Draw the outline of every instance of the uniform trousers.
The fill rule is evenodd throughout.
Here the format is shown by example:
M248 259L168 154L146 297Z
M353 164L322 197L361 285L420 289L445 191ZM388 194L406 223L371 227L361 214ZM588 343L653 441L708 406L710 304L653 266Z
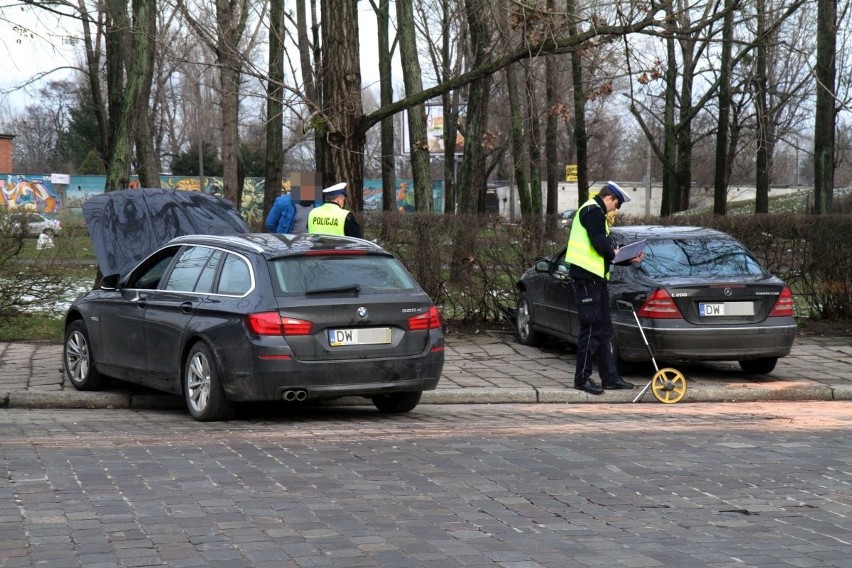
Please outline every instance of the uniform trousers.
M579 318L580 327L577 346L577 357L574 381L576 386L582 385L586 380L590 379L594 364L597 364L599 374L603 384L612 384L620 379L611 347L611 342L613 331L610 310L608 290L606 281L574 278L572 282Z

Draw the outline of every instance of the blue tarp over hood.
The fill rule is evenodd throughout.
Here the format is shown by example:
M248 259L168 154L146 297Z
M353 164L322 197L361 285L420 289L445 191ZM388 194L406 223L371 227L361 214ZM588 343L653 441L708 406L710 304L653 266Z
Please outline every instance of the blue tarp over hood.
M84 203L82 208L87 228L101 272L105 276L119 273L123 277L142 260L173 238L181 235L194 234L229 235L250 232L249 227L229 201L213 195L199 192L152 188L114 191L91 197Z

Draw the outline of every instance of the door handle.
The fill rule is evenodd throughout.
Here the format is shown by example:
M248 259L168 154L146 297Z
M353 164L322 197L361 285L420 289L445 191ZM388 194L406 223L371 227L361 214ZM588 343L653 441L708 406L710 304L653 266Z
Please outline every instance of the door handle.
M185 302L180 305L180 307L181 313L185 314L189 314L193 311L193 306L192 302Z

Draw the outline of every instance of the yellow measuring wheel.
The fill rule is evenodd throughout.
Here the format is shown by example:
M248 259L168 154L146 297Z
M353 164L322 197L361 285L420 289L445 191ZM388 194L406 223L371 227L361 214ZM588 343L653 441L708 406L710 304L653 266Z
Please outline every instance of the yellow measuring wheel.
M683 374L677 370L672 368L663 368L656 372L651 380L651 389L655 398L662 403L671 404L679 402L685 396L687 388L686 380Z

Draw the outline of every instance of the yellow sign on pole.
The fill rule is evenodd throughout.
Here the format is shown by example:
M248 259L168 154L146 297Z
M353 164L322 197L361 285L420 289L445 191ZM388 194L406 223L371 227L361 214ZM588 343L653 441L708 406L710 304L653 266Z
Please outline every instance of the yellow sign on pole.
M577 164L568 164L565 168L566 182L577 182Z

